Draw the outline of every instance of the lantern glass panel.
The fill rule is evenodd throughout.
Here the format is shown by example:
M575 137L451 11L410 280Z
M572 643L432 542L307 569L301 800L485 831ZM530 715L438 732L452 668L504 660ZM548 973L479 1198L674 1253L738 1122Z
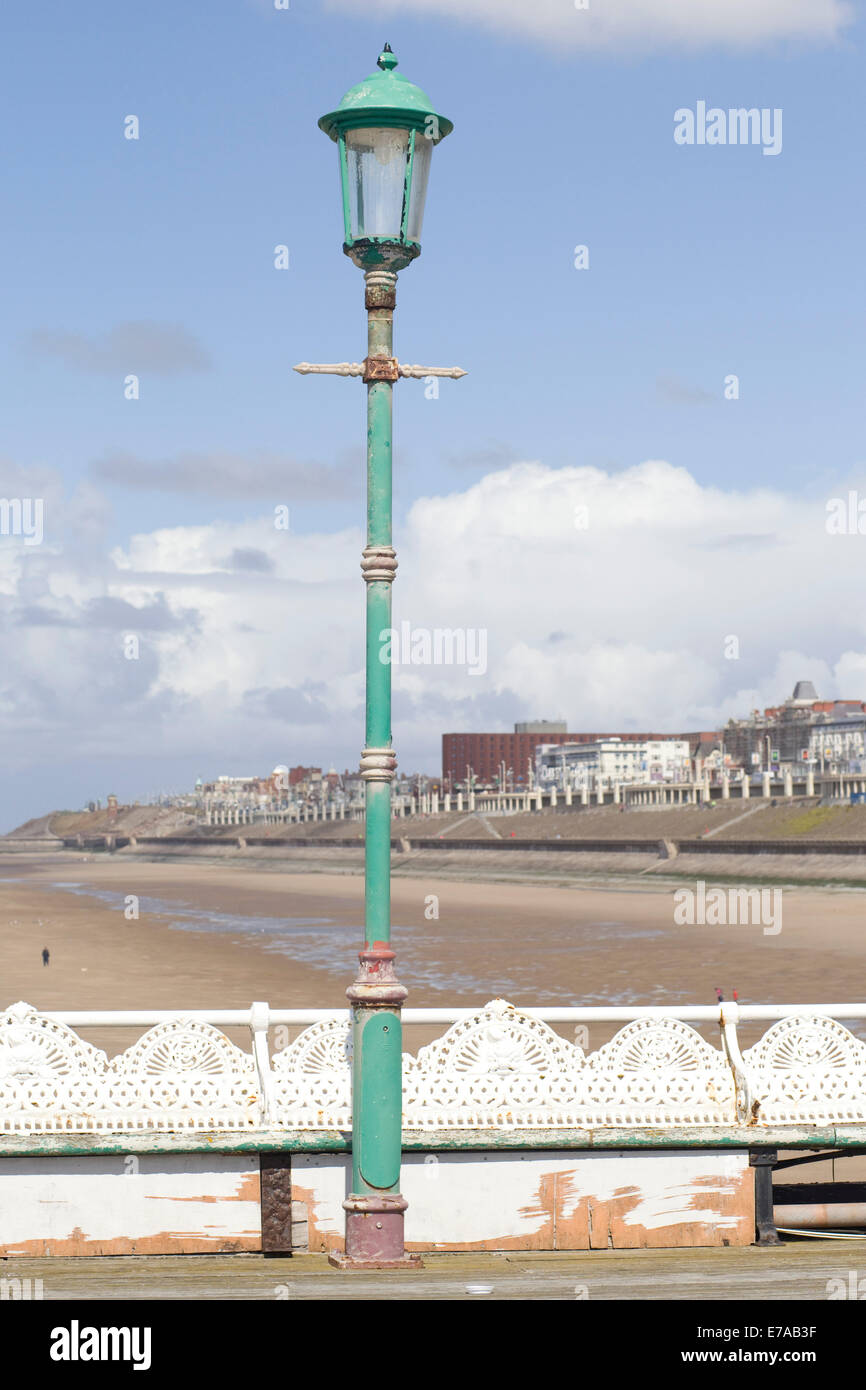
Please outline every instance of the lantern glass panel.
M406 170L410 132L406 130L382 128L357 128L345 132L348 184L350 231L352 238L375 237L399 238L401 233Z
M407 236L410 241L420 242L433 140L417 130L414 136L415 141L407 225Z

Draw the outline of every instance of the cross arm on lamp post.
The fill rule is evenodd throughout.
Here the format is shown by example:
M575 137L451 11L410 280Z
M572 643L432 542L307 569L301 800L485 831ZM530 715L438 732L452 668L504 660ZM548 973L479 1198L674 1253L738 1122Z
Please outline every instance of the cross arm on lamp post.
M400 377L418 379L429 377L438 377L458 379L468 374L461 367L428 367L415 364L411 365L397 363L395 359L375 358L374 376L369 358L362 363L314 364L303 362L294 366L293 370L303 375L310 374L331 374L346 377L361 377L367 380L399 379ZM385 376L380 369L389 363L393 364L390 369L393 375Z

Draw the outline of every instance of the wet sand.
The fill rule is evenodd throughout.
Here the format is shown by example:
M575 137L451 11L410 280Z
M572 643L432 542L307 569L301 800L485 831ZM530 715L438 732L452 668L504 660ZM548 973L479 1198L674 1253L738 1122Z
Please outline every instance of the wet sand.
M260 998L275 1007L341 1007L355 967L363 917L363 880L359 875L262 871L248 865L159 863L117 857L98 859L72 855L43 861L20 858L0 864L0 925L3 1003L24 999L42 1009L243 1007ZM782 931L772 936L758 926L678 926L674 921L673 885L642 881L604 886L466 882L419 876L393 882L393 920L399 972L414 1006L475 1005L499 995L519 1004L710 1004L718 984L728 998L736 987L742 1002L852 1002L862 995L866 949L866 895L858 891L791 888L782 891ZM128 898L138 897L139 918L124 916ZM52 953L48 968L40 963L43 946Z

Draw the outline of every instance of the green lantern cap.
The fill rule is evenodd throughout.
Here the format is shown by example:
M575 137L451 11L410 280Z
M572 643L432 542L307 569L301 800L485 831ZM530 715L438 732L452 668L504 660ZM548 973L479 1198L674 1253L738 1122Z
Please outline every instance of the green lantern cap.
M397 60L387 43L378 60L378 70L347 91L337 109L323 116L317 124L335 142L346 129L369 126L391 126L428 131L431 118L438 133L434 137L434 143L451 132L454 123L435 112L429 99L423 90L395 71Z

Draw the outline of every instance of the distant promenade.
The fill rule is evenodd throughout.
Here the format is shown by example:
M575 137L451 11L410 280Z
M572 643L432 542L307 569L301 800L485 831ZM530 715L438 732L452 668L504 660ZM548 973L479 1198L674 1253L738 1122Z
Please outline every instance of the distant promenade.
M392 803L394 819L403 819L417 814L486 813L516 814L565 807L674 807L734 801L804 797L828 801L849 802L852 795L866 798L866 773L820 773L810 768L801 774L788 770L776 775L768 770L751 778L727 776L679 782L618 783L603 779L559 790L555 784L520 790L490 791L423 792L415 796L395 796ZM332 802L321 805L294 805L281 810L258 810L250 805L207 805L201 818L204 825L314 824L320 821L363 820L363 805Z
M742 800L731 798L671 805L558 805L528 811L493 808L396 816L392 823L392 867L398 876L433 870L454 875L533 878L581 875L675 877L710 875L822 883L866 884L866 805L840 801L824 802L815 796ZM123 808L112 818L108 812L60 813L41 818L0 839L0 856L90 853L157 859L272 861L293 872L362 872L363 826L347 821L315 820L251 826L202 826L171 809Z

